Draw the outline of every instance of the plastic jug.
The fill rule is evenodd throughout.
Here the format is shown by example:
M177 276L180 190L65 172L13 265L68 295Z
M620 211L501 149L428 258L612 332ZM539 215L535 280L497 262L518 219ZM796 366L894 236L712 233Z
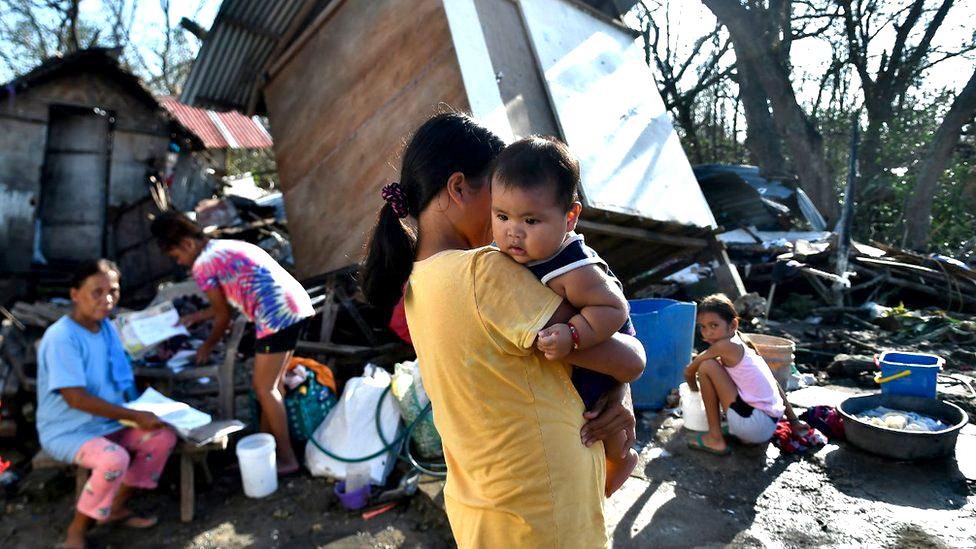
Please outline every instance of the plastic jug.
M682 383L679 387L679 392L684 422L684 427L689 430L698 431L708 431L708 425L707 418L700 392L691 390L687 383Z
M278 486L275 453L275 441L272 435L264 433L260 433L243 437L236 446L236 454L238 458L244 492L246 496L253 498L262 498L275 492Z

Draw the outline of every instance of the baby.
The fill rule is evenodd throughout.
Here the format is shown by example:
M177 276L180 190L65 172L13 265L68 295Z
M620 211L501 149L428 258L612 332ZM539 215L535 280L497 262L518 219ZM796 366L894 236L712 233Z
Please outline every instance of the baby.
M582 236L574 232L582 207L576 196L580 175L579 164L566 145L553 138L533 136L511 144L498 156L491 180L492 218L493 240L500 250L527 267L548 287L563 297L579 311L569 322L552 326L538 333L537 346L549 360L562 359L575 349L586 349L610 339L615 332L635 333L629 318L629 308L622 291L622 285L595 251L585 245ZM607 463L606 493L608 497L622 485L636 465L638 458L634 450L627 447L627 435L622 431L604 441ZM629 381L624 374L616 380L613 365L607 365L606 374L574 366L571 379L588 411L602 395L622 381Z

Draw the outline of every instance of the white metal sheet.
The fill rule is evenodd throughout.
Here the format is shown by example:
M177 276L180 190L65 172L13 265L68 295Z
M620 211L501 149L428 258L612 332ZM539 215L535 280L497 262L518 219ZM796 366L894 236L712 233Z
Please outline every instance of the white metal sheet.
M642 43L633 34L567 0L520 0L520 5L560 128L568 144L581 161L582 189L586 206L608 211L628 213L651 219L701 227L715 227L715 220L700 189L643 57Z

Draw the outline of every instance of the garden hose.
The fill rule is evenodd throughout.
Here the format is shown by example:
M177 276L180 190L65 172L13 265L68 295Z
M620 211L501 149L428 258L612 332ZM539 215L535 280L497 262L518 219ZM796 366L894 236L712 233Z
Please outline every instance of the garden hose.
M344 463L358 463L368 461L387 453L394 454L400 459L408 463L417 470L425 474L440 478L446 477L446 471L439 471L435 469L446 466L438 463L427 463L421 462L414 457L410 450L410 441L415 428L431 412L432 408L429 402L415 420L408 425L406 429L392 441L387 441L381 427L380 420L383 403L387 395L391 390L391 386L386 386L378 401L375 414L375 425L383 447L377 451L367 456L352 458L337 455L325 448L306 430L305 425L304 411L299 407L300 423L305 437L320 451L331 458Z

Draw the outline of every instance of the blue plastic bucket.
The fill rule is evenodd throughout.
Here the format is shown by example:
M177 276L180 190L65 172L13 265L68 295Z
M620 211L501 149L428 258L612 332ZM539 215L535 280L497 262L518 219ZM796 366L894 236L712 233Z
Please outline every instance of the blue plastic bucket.
M641 378L631 383L631 388L634 407L638 410L658 410L664 407L667 397L671 390L677 388L683 380L683 369L690 363L693 346L696 312L696 304L665 299L630 300L630 318L647 355L647 365Z
M882 394L914 396L929 398L936 398L937 390L937 376L943 365L945 360L939 356L921 353L884 352L879 359L880 374L875 380L881 384Z

